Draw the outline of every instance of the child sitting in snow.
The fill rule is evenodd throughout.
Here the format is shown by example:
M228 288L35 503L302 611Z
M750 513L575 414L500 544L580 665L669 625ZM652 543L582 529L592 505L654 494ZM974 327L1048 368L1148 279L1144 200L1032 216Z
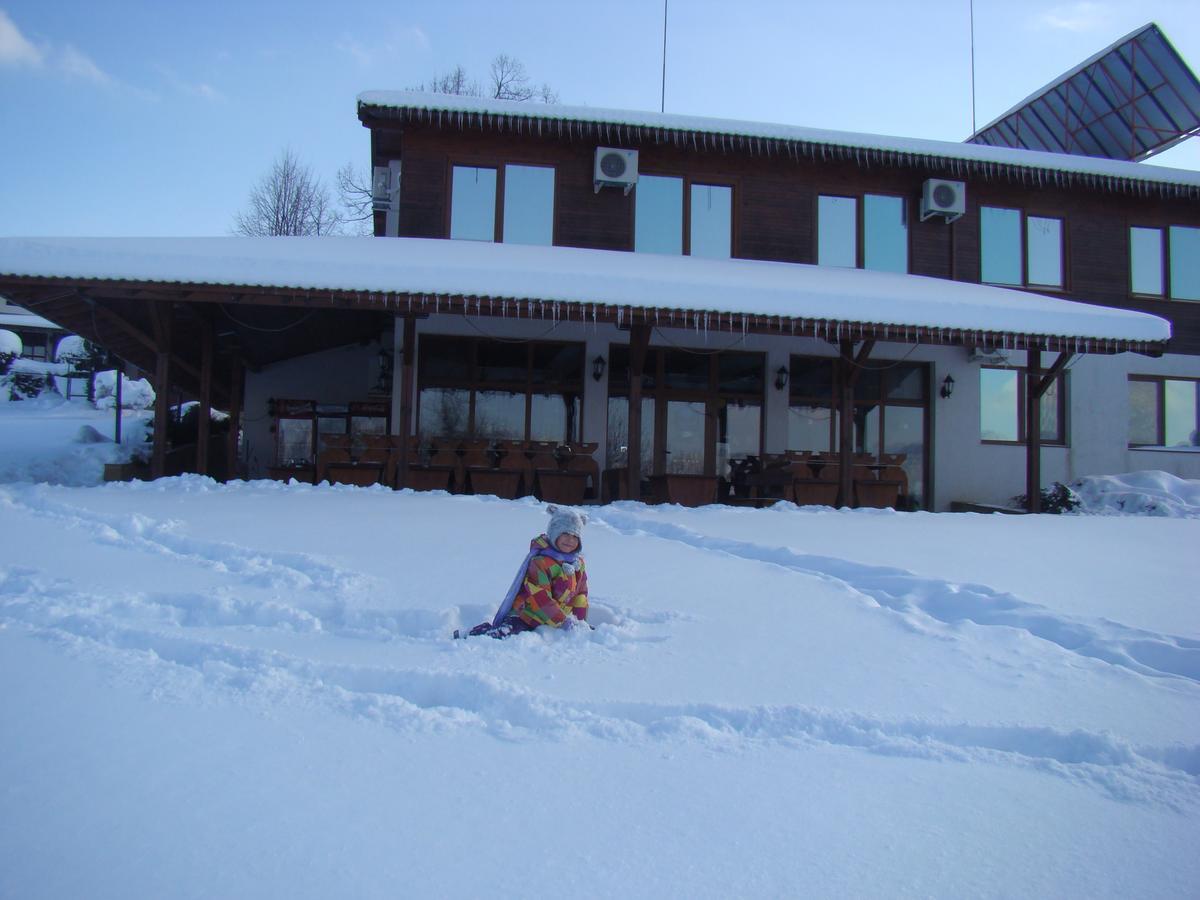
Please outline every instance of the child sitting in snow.
M470 636L486 635L499 638L544 626L565 629L586 624L588 607L587 582L584 559L581 553L581 535L586 516L572 510L549 506L550 522L545 534L535 537L509 591L492 621L483 623L470 630Z

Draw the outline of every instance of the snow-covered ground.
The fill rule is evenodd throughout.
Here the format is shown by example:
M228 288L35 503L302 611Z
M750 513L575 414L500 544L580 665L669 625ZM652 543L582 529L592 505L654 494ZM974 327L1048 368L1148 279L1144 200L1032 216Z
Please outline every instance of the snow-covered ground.
M489 618L546 514L540 503L368 489L187 478L99 487L5 483L0 494L0 897L593 897L884 896L1193 897L1200 880L1200 518L1141 516L994 516L810 509L686 509L626 503L595 509L584 537L596 630L452 641L452 630Z

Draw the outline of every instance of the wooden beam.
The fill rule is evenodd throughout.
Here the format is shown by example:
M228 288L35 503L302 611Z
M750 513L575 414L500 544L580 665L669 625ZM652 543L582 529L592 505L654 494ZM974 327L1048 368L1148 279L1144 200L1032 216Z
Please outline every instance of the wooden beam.
M633 324L630 330L629 356L630 364L629 406L627 416L627 444L626 499L637 500L641 498L641 416L642 382L644 368L651 332L651 325L644 323Z
M1040 351L1033 349L1027 350L1025 414L1026 444L1026 486L1027 508L1030 513L1041 513L1040 479L1041 432L1040 423L1041 395L1038 391L1041 381Z
M413 395L415 387L415 335L416 321L413 316L404 316L403 324L401 354L402 360L399 389L400 393L399 455L395 487L400 488L407 487L411 437L413 429ZM393 390L397 390L395 376L393 376Z
M197 474L207 475L209 466L209 446L212 392L214 345L214 336L211 322L206 318L201 323L201 359L199 401L197 412L197 440L195 458L195 470Z
M170 352L173 324L173 319L171 307L155 304L150 307L155 334L155 373L154 386L156 394L155 400L153 445L151 461L151 478L156 479L162 477L165 473L170 401Z
M231 362L231 368L229 394L229 427L227 453L227 479L237 478L240 474L239 467L240 434L244 388L244 368L241 358L235 355Z
M1036 392L1039 398L1043 397L1058 376L1074 356L1074 353L1064 352L1059 354L1056 360L1037 385Z

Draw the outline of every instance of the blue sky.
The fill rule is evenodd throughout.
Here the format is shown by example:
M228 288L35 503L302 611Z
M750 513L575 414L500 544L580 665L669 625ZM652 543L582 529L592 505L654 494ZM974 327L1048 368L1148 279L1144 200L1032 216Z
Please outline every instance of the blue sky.
M340 165L368 163L368 136L355 117L355 95L362 90L409 87L460 64L482 79L493 56L503 51L522 60L533 78L555 87L563 103L656 110L660 99L662 8L660 0L457 2L330 3L294 2L89 2L0 0L0 235L225 235L254 182L287 145L331 184ZM960 141L971 132L969 0L791 0L670 0L665 109L674 112ZM1156 20L1191 66L1200 68L1200 5L1194 0L1054 2L975 0L977 122L983 125L1053 78L1147 21ZM1156 158L1157 164L1200 170L1200 140L1194 139Z

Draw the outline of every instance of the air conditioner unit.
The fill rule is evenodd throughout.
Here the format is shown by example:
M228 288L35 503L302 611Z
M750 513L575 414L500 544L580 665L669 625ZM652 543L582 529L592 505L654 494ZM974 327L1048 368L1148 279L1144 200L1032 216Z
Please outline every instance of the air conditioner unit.
M965 183L961 182L936 179L928 179L924 182L921 201L920 220L923 221L935 215L944 216L947 223L955 221L965 213L966 205Z
M601 187L609 185L622 187L626 196L637 182L638 172L638 151L603 147L598 147L595 154L594 171L594 190L598 193Z
M968 349L968 361L973 363L990 364L1000 364L1005 363L1009 360L1011 351L1006 348L991 346L975 346Z
M392 173L389 166L374 166L373 170L371 194L372 209L376 211L389 211L392 207L393 192L392 183Z

